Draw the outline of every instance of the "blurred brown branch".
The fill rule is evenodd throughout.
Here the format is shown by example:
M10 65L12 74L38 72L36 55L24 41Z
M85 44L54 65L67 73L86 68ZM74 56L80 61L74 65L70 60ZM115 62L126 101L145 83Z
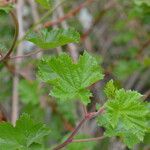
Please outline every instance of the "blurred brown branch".
M87 0L83 3L82 3L78 6L73 9L65 15L61 17L54 21L49 21L44 24L44 27L48 28L48 27L56 25L74 16L83 8L95 1L96 0Z

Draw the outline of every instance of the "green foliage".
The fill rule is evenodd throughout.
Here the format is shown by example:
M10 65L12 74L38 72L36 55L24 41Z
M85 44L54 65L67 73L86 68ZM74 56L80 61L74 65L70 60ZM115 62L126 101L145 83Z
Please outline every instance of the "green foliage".
M0 50L1 52L5 52L6 53L11 46L13 37L14 35L14 29L12 25L8 23L9 17L9 15L2 11L1 13L0 11L0 23L1 21L0 30Z
M37 81L28 81L21 79L19 85L19 92L22 103L18 105L20 112L30 114L31 118L26 114L22 115L14 128L10 123L0 123L0 150L46 150L43 143L50 145L61 141L64 135L63 142L68 134L76 125L76 108L74 100L78 99L86 105L90 102L90 98L92 94L89 89L91 85L103 78L101 64L106 68L106 81L107 75L111 76L115 75L115 78L120 79L116 83L126 83L126 79L135 72L141 72L137 80L142 78L143 74L142 71L146 71L150 66L149 45L145 44L149 41L150 27L149 29L150 17L150 0L117 0L118 5L122 6L116 10L115 5L111 7L103 13L103 5L100 4L102 13L98 10L94 10L92 16L93 22L103 19L100 25L105 27L109 30L101 34L101 40L99 40L99 24L97 24L97 30L89 35L91 44L96 55L93 57L86 52L82 55L76 63L67 54L63 53L56 57L49 57L53 52L51 51L43 53L44 57L48 55L48 57L41 60L39 64L38 75L42 81L49 83L40 88ZM104 89L105 94L108 100L104 105L105 112L98 118L98 125L105 127L105 141L84 143L71 143L64 148L67 150L96 150L100 148L105 150L110 148L109 137L118 136L128 147L132 147L143 140L142 146L150 143L150 108L142 100L142 96L138 92L121 89L117 89L114 84L112 79L106 85ZM74 42L78 43L80 40L80 35L73 29L56 29L52 30L48 29L42 29L38 31L32 31L27 34L26 39L42 49L52 49ZM4 63L0 63L0 101L2 105L2 115L7 116L11 115L7 112L5 113L9 107L13 89L12 82L13 74L9 73L10 69L14 69L8 66ZM4 7L0 7L0 20L1 24L0 31L0 51L4 56L11 46L14 34L14 25L10 23L8 14L13 7L11 4ZM37 8L37 13L44 17L39 20L46 21L47 10L52 10L54 0L35 0L42 8ZM26 16L33 15L30 4L25 4L24 6L28 12L23 15L25 18L25 30L29 29L34 21ZM84 34L84 30L77 16L76 19L67 20L68 24L77 27L79 32ZM29 61L24 58L19 67L27 68L29 63L36 69L37 65L37 61ZM71 0L63 6L64 12L69 12L71 7L73 8L76 4ZM44 109L39 103L41 94L46 99L50 99ZM145 83L143 81L143 87L140 91L147 92L149 85L149 81ZM50 127L53 132L49 133L49 129L42 124L37 123L37 121L46 122ZM48 92L52 88L50 94L56 98L62 100L58 101L52 100L51 97L46 97ZM27 43L23 43L24 50L33 48ZM90 136L82 135L74 137L78 139L88 138ZM10 59L8 63L15 67L15 59ZM15 56L17 47L21 40L19 40L11 56ZM93 101L97 96L97 90L92 88L94 95ZM102 104L96 104L96 110L100 110ZM90 113L94 108L90 105L88 109ZM132 88L136 87L139 83L136 81ZM81 53L80 47L76 53ZM89 16L87 12L86 18ZM104 45L102 41L106 41ZM50 135L45 138L48 133ZM26 55L28 52L24 51ZM0 6L2 0L0 0ZM103 57L99 55L101 53ZM145 149L143 146L141 149ZM0 114L1 117L1 109Z
M64 133L65 130L65 133L68 133L69 127L68 129L66 125L72 126L72 129L75 125L75 123L77 118L75 114L76 110L75 103L74 103L71 101L66 101L64 105L64 102L60 101L56 101L56 107L57 113L53 112L50 120L50 129L53 131L50 133L49 140L52 136L54 141L62 140L62 136L61 133ZM69 109L69 114L68 112Z
M142 25L147 24L149 24L150 22L150 6L143 3L142 5L134 5L133 9L129 11L129 18L132 19L136 19L134 18L138 19L137 18L141 21Z
M17 122L15 127L13 127L10 123L6 123L6 122L0 124L0 144L1 150L17 150L15 149L22 150L27 150L27 149L31 150L38 149L42 150L41 141L43 138L44 137L49 134L50 130L44 125L40 123L34 122L27 114L23 114Z
M79 33L74 30L75 29L69 28L71 29L54 29L50 31L46 29L43 29L38 32L39 33L33 32L29 32L26 37L26 41L27 40L34 43L35 44L39 47L45 49L55 48L61 46L65 45L69 43L75 42L78 43L80 39L80 37Z
M44 120L45 112L43 108L41 108L41 106L39 104L35 105L36 104L32 105L31 103L24 105L22 108L21 112L23 113L30 114L30 116L34 121L43 122Z
M114 98L116 90L116 87L114 85L113 80L110 80L106 85L104 91L107 97L111 99L112 98Z
M134 32L132 31L133 32L129 31L127 32L122 32L117 35L114 39L114 43L120 45L126 44L132 40L135 36Z
M62 114L64 118L72 124L75 124L75 120L78 118L74 115L76 113L75 104L74 102L70 101L66 101L64 106L64 102L62 101L58 101L57 104L57 109L58 109L60 114ZM68 107L70 109L68 114Z
M56 74L54 73L53 72L52 68L50 67L49 62L51 59L52 58L47 58L49 57L45 58L44 58L39 62L38 67L38 74L39 78L45 82L50 83L52 82L50 81L54 78L55 79L56 78Z
M53 89L52 89L50 94L55 97L59 99L65 100L70 99L80 99L86 106L90 101L90 99L89 99L92 95L90 91L86 88L103 78L103 74L101 72L100 66L98 65L97 60L93 57L91 56L85 51L82 57L81 55L77 63L73 62L70 56L64 53L57 57L53 57L49 59L41 61L42 65L39 69L39 75L42 79L47 81L53 85ZM48 68L46 69L44 65L45 63ZM48 77L48 73L49 75L49 80Z
M40 88L39 90L39 85L37 81L33 81L21 80L19 84L19 91L21 99L22 102L26 104L30 104L29 103L34 105L39 103L40 96L41 90Z
M12 85L11 76L11 74L6 71L8 70L2 69L4 66L3 65L5 64L1 63L0 64L0 70L1 68L0 72L0 102L2 102L10 100L11 96L11 93L10 93Z
M145 57L143 63L145 67L149 67L150 65L150 57L146 57L146 59Z
M1 1L0 3L0 11L3 11L7 13L8 13L12 10L13 6L12 4L7 5L5 6L1 6ZM0 12L0 13L1 13L2 12Z
M134 0L134 2L138 5L146 4L146 5L150 6L150 0Z
M114 68L113 72L116 77L121 80L126 78L137 70L141 69L142 65L136 60L132 60L124 61L126 60L122 60L118 61L118 62Z
M42 6L47 9L49 9L50 8L52 4L52 0L36 0L36 2L37 2Z
M120 136L123 140L126 145L131 148L132 147L136 144L143 140L145 134L148 130L148 120L147 115L148 117L149 110L147 107L146 103L142 102L142 98L141 100L142 95L135 91L127 90L127 91L123 89L115 90L114 95L115 96L111 97L112 93L113 90L114 92L114 88L111 83L111 81L107 86L107 93L109 99L108 100L105 104L105 109L106 109L104 114L98 117L98 124L106 128L105 135L109 137L114 136ZM108 86L108 85L111 85L112 86Z

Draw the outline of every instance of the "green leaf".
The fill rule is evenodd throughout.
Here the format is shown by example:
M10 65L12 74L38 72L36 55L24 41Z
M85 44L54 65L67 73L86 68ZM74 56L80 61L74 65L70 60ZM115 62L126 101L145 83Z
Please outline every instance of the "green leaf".
M35 32L31 32L27 34L26 39L27 40L35 44L39 47L45 49L55 48L61 46L65 45L69 43L74 43L72 42L78 43L80 39L80 36L78 32L77 32L73 29L54 29L50 31L47 30L47 29L43 29L41 30L37 33Z
M0 144L1 150L17 150L15 149L24 150L29 149L33 150L31 147L34 145L36 145L37 149L39 147L41 147L40 142L42 138L49 134L50 130L44 125L40 123L34 122L27 114L23 114L17 122L15 127L13 127L10 123L6 123L6 122L0 124L0 131L3 131L1 132L0 133Z
M113 80L110 80L106 85L104 91L105 93L108 98L113 98L115 94L116 88L114 85Z
M36 0L36 2L37 2L42 6L47 9L49 9L52 5L52 0Z
M144 144L150 144L150 133L147 133L144 138Z
M38 74L39 78L45 82L51 82L51 80L55 80L56 76L57 76L56 73L54 73L49 65L49 63L50 59L48 58L43 58L40 62L38 66Z
M97 60L93 57L91 56L85 51L82 57L81 55L77 63L74 63L69 55L63 53L59 56L58 57L54 57L44 60L41 61L41 64L39 68L39 75L43 80L48 82L52 84L54 86L53 87L50 93L52 97L53 96L59 99L66 100L76 99L80 99L83 103L87 105L90 101L90 97L92 96L91 92L87 89L86 88L90 86L94 83L104 78L100 67L98 64Z
M148 106L147 104L149 110L148 121L149 119L149 124L148 133L145 135L144 140L144 144L149 144L150 146L150 102L148 102Z
M109 137L116 136L121 136L123 140L126 145L131 148L132 147L136 144L143 140L145 134L148 130L148 121L149 119L147 117L149 113L149 110L147 106L147 103L145 103L141 100L142 95L135 91L120 89L119 90L115 90L114 96L108 99L108 100L105 104L105 113L102 115L98 117L98 124L106 128L105 135Z
M32 104L34 105L39 103L40 96L41 90L39 89L39 85L37 81L33 81L21 80L19 86L19 91L21 99L22 102L26 104Z
M134 0L135 4L140 5L145 4L149 6L150 6L150 0Z

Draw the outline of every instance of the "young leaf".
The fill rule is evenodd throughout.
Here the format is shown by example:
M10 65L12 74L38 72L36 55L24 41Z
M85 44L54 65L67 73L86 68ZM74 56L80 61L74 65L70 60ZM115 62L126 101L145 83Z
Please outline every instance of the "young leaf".
M147 106L141 99L142 95L135 91L131 91L129 90L127 91L123 89L118 89L120 90L116 90L113 97L108 97L110 98L105 104L105 110L106 110L104 114L98 117L98 124L106 128L105 135L110 137L113 136L118 136L122 137L124 142L127 146L131 148L132 147L136 144L143 140L145 134L148 130L148 118L147 118L149 111ZM107 87L108 89L109 91L109 87Z
M38 86L39 85L38 82L34 81L28 82L30 81L25 80L21 80L20 84L19 85L19 92L21 97L21 101L26 104L31 103L29 104L34 104L34 105L39 103L40 94L40 90Z
M106 85L104 91L107 97L109 98L113 98L115 94L116 88L113 83L113 80L110 80Z
M103 75L100 67L98 64L96 59L90 55L85 51L82 57L81 55L77 63L73 63L73 62L70 56L64 53L57 57L53 57L49 59L41 61L42 65L39 68L39 76L45 81L47 81L53 85L53 90L52 88L50 95L56 97L56 98L65 100L68 99L80 99L86 106L90 101L89 97L92 96L91 92L87 89L86 88L103 78ZM45 66L46 64L47 68L46 70ZM49 73L49 77L48 79L48 75Z
M61 46L65 45L69 43L75 42L78 43L80 39L80 36L78 32L77 32L73 29L54 29L50 31L49 31L46 29L42 29L42 30L38 32L40 33L32 32L28 33L27 37L26 35L26 40L27 40L35 44L39 47L45 49L55 48Z
M0 124L0 146L1 150L17 150L15 149L23 150L30 149L32 150L33 145L36 145L37 149L39 147L41 147L40 142L40 140L44 137L49 134L50 130L44 125L40 123L37 123L32 120L31 119L27 114L23 114L17 122L15 127L13 127L10 123L6 123L6 122Z

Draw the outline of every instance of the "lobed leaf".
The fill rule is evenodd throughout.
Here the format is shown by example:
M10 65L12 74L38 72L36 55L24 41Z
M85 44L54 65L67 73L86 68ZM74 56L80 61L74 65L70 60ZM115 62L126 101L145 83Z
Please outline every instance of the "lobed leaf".
M15 127L13 127L10 123L6 123L6 122L0 124L0 146L1 150L17 150L15 149L24 150L29 149L33 150L36 145L36 149L37 148L41 147L41 143L40 140L44 137L49 134L50 130L44 125L43 124L34 122L27 114L23 114L19 119L17 122Z
M82 57L81 55L77 63L73 62L70 56L64 53L57 57L53 57L48 59L43 59L39 68L39 74L40 78L49 83L53 86L53 87L50 93L52 97L53 96L59 99L67 100L76 99L80 99L86 106L90 101L90 97L92 96L91 92L86 88L90 86L94 83L102 79L103 75L100 67L96 59L97 58L95 58L91 56L85 51Z
M80 36L78 32L77 32L73 29L54 29L50 31L46 29L43 29L38 32L39 33L33 32L29 32L26 37L26 41L27 40L35 44L39 47L45 49L55 48L61 46L65 45L69 43L74 43L72 42L78 43L80 39Z
M131 148L132 147L136 144L143 140L143 139L145 135L148 131L148 119L147 117L149 113L149 110L146 103L144 103L141 99L142 95L135 91L121 89L117 90L116 88L113 98L111 95L112 94L111 90L115 88L109 87L107 85L107 94L109 99L108 100L105 104L105 110L106 110L104 114L98 117L98 124L106 128L105 135L109 137L114 136L118 136L122 137L123 140L126 145Z

